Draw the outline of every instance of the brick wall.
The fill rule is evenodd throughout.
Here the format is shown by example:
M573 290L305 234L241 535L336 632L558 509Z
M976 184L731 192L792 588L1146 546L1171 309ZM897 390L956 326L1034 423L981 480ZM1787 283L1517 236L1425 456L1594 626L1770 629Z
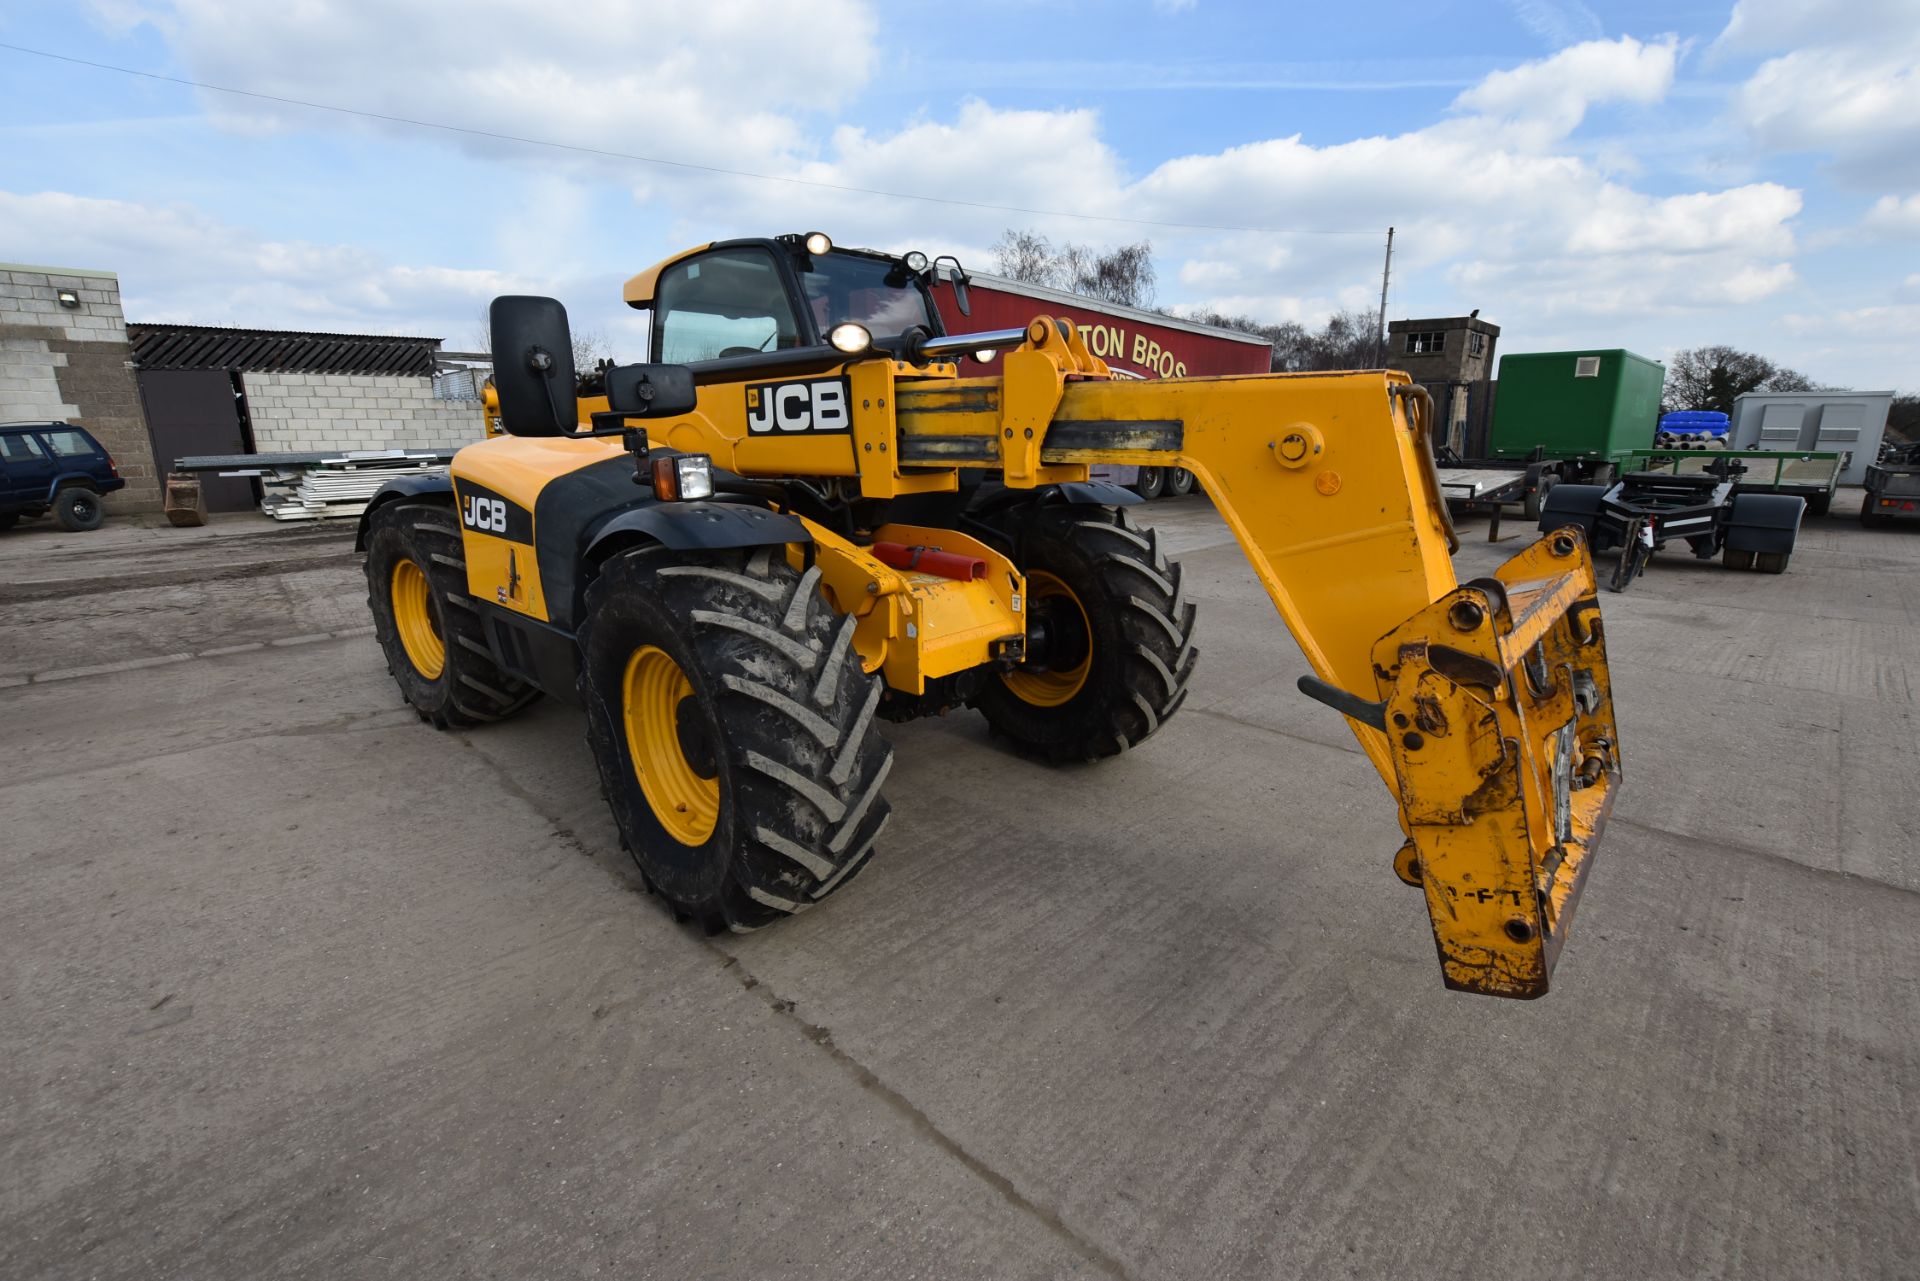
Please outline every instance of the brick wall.
M161 503L149 437L135 382L116 277L112 273L0 264L0 421L41 419L70 421L88 428L109 451L128 486L107 498L109 511L155 510ZM57 301L61 290L74 292L80 305L69 309Z
M263 453L459 447L484 438L481 403L474 400L439 400L434 395L431 377L266 373L246 372L242 376L256 451Z

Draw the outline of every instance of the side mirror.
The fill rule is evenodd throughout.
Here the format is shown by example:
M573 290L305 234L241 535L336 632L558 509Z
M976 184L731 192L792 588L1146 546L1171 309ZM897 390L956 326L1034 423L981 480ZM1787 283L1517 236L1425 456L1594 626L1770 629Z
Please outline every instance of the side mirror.
M572 434L578 427L576 380L569 323L564 306L555 299L536 296L498 296L492 301L489 314L496 390L503 430L515 436L551 436Z
M943 255L935 260L934 268L937 272L946 264L952 264L947 273L953 285L956 304L962 316L971 316L969 287L970 279L955 256Z
M626 417L657 418L677 416L692 412L696 406L697 394L691 369L684 365L641 363L608 367L605 371L605 385L610 411Z

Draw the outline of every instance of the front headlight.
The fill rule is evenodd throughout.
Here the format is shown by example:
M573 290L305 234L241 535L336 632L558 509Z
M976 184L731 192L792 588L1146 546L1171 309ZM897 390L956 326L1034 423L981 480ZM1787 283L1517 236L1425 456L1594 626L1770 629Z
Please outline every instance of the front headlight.
M873 341L871 333L866 327L855 322L846 322L834 327L829 334L829 343L837 350L848 355L859 355L871 349Z
M806 235L804 245L808 253L816 256L825 255L832 250L833 244L830 238L824 233L815 231Z
M662 501L682 501L710 498L713 493L711 458L706 454L680 454L654 457L650 462L655 497Z

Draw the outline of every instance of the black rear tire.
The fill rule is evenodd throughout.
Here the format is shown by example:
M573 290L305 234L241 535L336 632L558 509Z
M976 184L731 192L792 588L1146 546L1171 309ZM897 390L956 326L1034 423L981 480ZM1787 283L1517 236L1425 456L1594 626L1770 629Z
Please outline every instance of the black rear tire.
M1729 546L1723 549L1722 555L1723 563L1727 568L1739 570L1750 570L1754 567L1755 554L1751 551L1739 551Z
M1164 469L1156 467L1140 467L1138 471L1138 475L1132 488L1142 499L1151 500L1158 498L1166 491L1166 473Z
M882 685L865 671L851 641L855 621L832 610L820 592L818 568L796 573L779 547L689 556L652 545L616 556L603 567L587 591L579 690L588 712L588 736L616 825L649 886L675 909L710 930L751 930L811 906L846 884L868 861L891 810L881 793L893 756L874 723ZM670 733L632 677L641 655L664 655L684 680ZM665 742L710 790L703 804L714 807L690 823L667 774L677 763ZM650 753L657 767L653 795L643 769Z
M1543 473L1537 479L1535 488L1523 496L1523 515L1525 519L1537 523L1540 519L1546 498L1558 483L1558 476L1551 473Z
M61 527L70 532L89 532L97 529L104 523L105 513L102 498L97 492L80 486L72 486L59 492L54 499L53 512Z
M405 701L426 721L443 730L498 721L517 713L539 697L539 689L501 669L488 647L479 613L468 592L464 553L453 510L442 502L391 502L375 510L369 521L365 567L376 639ZM428 675L416 662L400 633L394 596L395 568L402 560L417 566L426 579L426 607L443 652L440 669Z
M1135 528L1120 508L1042 508L1025 514L1013 530L1017 562L1029 578L1030 605L1043 605L1041 582L1062 584L1077 603L1086 635L1085 647L1059 657L1056 667L1077 671L1080 660L1088 664L1076 688L1039 689L1049 702L1035 702L1034 673L991 674L971 703L985 715L992 729L1024 753L1055 762L1094 760L1119 754L1155 733L1183 704L1198 656L1193 644L1198 609L1184 597L1181 568L1161 552L1156 531Z
M1194 492L1197 484L1196 477L1189 469L1174 467L1166 470L1166 491L1173 496L1185 496Z
M1758 570L1763 573L1772 574L1783 574L1788 567L1791 553L1784 552L1756 553L1755 563Z
M1863 504L1859 512L1859 521L1862 526L1868 528L1882 528L1891 524L1891 519L1881 515L1876 510L1877 500L1871 493L1863 497Z

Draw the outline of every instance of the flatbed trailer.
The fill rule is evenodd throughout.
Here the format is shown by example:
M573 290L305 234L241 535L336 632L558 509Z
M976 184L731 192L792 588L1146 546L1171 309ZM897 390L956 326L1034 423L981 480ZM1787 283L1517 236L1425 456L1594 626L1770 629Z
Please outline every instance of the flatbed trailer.
M1820 517L1828 511L1847 457L1837 452L1764 451L1745 449L1693 451L1643 449L1631 451L1623 461L1621 472L1671 472L1678 475L1698 474L1711 470L1718 459L1731 459L1740 466L1732 482L1736 492L1790 495L1804 499L1808 513Z
M1546 495L1559 483L1610 485L1625 454L1613 457L1546 458L1542 449L1537 449L1526 459L1486 458L1461 458L1450 450L1440 450L1436 463L1441 490L1450 506L1465 512L1485 512L1490 516L1488 542L1499 541L1502 515L1507 508L1518 505L1527 521L1538 521Z

